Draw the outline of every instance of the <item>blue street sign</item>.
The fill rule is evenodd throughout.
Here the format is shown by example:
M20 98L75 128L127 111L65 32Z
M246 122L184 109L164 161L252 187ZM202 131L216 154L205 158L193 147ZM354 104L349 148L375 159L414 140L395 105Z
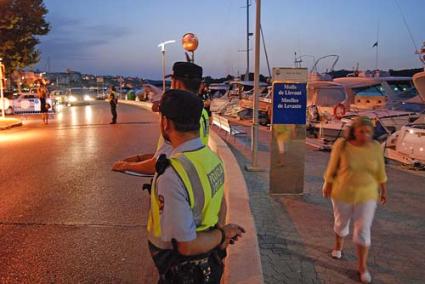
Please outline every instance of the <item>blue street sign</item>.
M306 83L279 83L273 83L273 115L272 124L306 124L306 112L307 96Z

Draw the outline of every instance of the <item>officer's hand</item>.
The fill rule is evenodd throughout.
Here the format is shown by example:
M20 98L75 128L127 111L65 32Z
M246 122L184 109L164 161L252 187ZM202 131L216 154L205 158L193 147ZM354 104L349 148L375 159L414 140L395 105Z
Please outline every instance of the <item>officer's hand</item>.
M224 249L230 244L234 244L242 235L244 232L245 234L245 229L238 225L234 224L228 224L222 227L222 229L225 234L225 241L222 246L221 248Z
M118 161L116 162L115 162L112 168L113 171L117 171L122 172L128 169L127 168L128 163L124 161Z

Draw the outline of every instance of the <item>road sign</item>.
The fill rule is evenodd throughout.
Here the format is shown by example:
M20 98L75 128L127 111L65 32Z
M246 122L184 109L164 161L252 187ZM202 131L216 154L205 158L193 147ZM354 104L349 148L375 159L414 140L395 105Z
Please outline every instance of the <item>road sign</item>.
M306 112L307 96L306 83L290 83L274 82L273 85L273 124L306 124Z
M272 71L272 81L274 82L279 81L286 82L303 83L307 81L308 73L308 72L307 68L298 68L278 67L274 67Z

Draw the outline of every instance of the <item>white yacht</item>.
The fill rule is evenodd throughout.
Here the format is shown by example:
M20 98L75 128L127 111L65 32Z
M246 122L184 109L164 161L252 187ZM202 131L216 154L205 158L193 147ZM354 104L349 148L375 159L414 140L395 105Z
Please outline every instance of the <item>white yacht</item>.
M411 166L420 169L425 169L425 114L418 119L418 120L411 124L404 126L398 131L392 134L387 140L385 144L385 154L386 158L397 161L403 164Z
M402 102L404 102L417 96L418 94L413 84L411 77L404 77L390 76L389 72L379 71L355 72L353 76L342 78L338 78L333 81L343 84L350 99L350 104L349 109L353 111L355 110L374 109L389 108Z
M244 81L236 80L229 83L230 87L228 91L222 96L217 98L212 99L210 110L215 113L229 116L238 117L238 114L245 109L249 109L251 108L248 102L251 99L253 91L254 83L253 81ZM267 91L267 84L263 83L260 83L261 92L263 93ZM243 102L241 106L241 101L245 101ZM268 103L271 104L271 101Z
M210 92L211 99L219 98L226 94L226 93L229 89L229 85L226 83L213 83L209 85L208 88Z
M423 107L422 115L415 121L402 127L399 131L394 132L387 140L385 144L385 156L389 159L397 161L416 169L425 169L425 70L418 73L413 76L413 82L418 92L418 96L406 103L405 105L419 106ZM425 41L423 47L418 52L421 62L425 65Z

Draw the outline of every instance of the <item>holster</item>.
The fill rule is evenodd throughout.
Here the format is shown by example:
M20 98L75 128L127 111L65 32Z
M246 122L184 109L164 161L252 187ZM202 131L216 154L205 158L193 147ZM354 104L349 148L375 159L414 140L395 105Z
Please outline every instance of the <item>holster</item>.
M215 249L205 254L187 257L181 255L174 250L161 250L149 243L149 246L153 260L159 272L160 276L159 283L166 284L170 283L183 284L204 284L215 283L219 284L223 273L224 267L223 259L226 255L225 251Z

